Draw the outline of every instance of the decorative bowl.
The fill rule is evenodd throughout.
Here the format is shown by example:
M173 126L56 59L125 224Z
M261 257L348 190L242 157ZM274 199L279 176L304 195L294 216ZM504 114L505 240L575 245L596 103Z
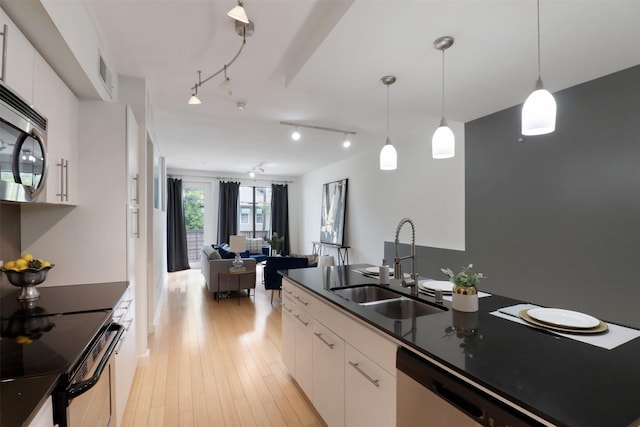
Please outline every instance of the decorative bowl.
M0 268L0 271L5 273L9 282L13 285L22 288L22 291L17 300L25 301L37 299L39 298L39 291L34 287L45 281L48 271L55 266L53 264L39 269L28 268L18 271L11 269Z

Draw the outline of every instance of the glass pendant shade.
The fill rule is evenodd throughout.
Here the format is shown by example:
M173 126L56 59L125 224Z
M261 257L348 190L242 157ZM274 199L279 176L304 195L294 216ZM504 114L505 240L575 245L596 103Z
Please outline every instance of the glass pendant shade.
M441 124L434 133L432 139L432 157L435 159L443 159L455 157L455 137L451 129L445 123L441 122Z
M228 15L228 16L236 20L244 23L247 24L250 22L248 18L245 10L242 3L240 2L226 14Z
M295 131L291 134L291 138L295 141L296 141L300 140L301 136L300 132L297 130L293 130Z
M389 138L387 136L386 142L382 149L380 153L380 170L397 170L397 153L395 148L391 143Z
M198 97L194 94L189 98L188 104L191 105L196 105L201 104L201 102Z
M523 106L522 113L522 135L541 135L551 133L555 131L556 113L556 104L554 99L550 92L540 87L530 94Z

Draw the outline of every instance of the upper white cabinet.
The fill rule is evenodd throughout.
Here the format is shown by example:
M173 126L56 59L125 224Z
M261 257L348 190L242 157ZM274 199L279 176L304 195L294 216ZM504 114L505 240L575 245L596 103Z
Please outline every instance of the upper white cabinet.
M75 96L40 55L35 54L35 75L33 93L34 105L48 120L47 140L49 165L45 201L51 203L77 204L79 200L78 171L78 102Z
M5 83L29 103L33 104L34 61L35 51L30 43L4 11L0 10L0 33L6 23L7 31L4 36L6 39L6 63L2 64L5 71Z

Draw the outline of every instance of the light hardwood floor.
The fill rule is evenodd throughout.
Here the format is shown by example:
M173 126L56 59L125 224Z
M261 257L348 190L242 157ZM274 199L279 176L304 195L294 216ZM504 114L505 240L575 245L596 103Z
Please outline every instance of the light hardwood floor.
M284 367L281 356L281 317L280 300L276 294L272 306L269 300L271 295L264 290L259 270L255 297L241 297L239 306L236 298L226 299L216 302L207 291L199 269L169 274L169 280L161 306L161 319L149 341L151 354L149 365L138 365L123 419L123 426L262 426L324 426L323 422Z

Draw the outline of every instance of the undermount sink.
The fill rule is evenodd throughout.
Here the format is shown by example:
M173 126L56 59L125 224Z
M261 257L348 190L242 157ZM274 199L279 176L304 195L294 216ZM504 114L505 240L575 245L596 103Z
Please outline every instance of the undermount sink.
M332 288L331 291L336 295L370 309L385 317L396 320L406 319L440 313L447 310L445 307L436 307L424 302L408 298L402 294L376 285L363 285L344 288Z
M360 304L378 301L400 298L402 295L387 289L373 285L363 285L365 286L360 286L345 288L335 288L331 289L332 292L346 299Z
M376 312L387 318L400 320L440 313L446 310L445 308L435 307L429 304L422 302L406 298L400 298L369 305L368 307L372 309Z

